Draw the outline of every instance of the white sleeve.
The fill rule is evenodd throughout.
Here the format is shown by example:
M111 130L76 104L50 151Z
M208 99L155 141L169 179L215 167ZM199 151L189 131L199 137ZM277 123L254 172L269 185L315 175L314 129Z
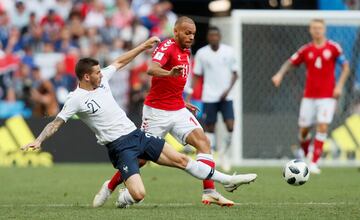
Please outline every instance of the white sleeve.
M114 74L116 71L117 73L117 70L115 66L111 65L110 65L106 67L102 69L101 68L101 72L103 76L106 80L107 81L109 81Z
M194 74L199 76L203 75L203 65L201 59L201 53L199 51L195 54L194 65L193 70Z
M71 93L70 93L67 100L66 100L62 109L58 114L57 117L63 119L66 123L69 118L70 118L78 112L79 106L78 102Z

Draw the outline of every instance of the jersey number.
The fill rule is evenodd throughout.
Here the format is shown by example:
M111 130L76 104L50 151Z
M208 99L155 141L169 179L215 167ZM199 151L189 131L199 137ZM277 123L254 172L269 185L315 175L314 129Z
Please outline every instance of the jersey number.
M322 67L322 60L320 56L316 58L315 65L316 68L321 69Z
M84 103L88 106L87 107L93 112L91 113L96 113L101 107L99 105L96 101L92 99L90 102L89 100Z

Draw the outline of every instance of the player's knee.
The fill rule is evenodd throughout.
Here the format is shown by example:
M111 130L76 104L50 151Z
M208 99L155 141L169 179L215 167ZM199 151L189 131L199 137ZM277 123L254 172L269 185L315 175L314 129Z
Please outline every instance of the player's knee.
M179 158L178 156L176 163L176 166L181 169L185 169L187 165L189 160L187 156L183 154L179 154Z
M205 127L206 132L214 133L215 131L215 125L211 124L207 125Z
M210 153L211 151L210 144L210 140L205 136L203 137L198 139L197 142L197 149L199 153Z
M137 189L133 191L131 196L132 196L135 201L135 202L139 202L143 200L145 197L146 193L145 189Z
M317 129L317 132L323 133L327 133L328 129L328 125L326 124L320 124L318 125L316 131Z
M231 120L227 120L226 122L225 120L226 127L228 132L233 132L234 126L234 122Z

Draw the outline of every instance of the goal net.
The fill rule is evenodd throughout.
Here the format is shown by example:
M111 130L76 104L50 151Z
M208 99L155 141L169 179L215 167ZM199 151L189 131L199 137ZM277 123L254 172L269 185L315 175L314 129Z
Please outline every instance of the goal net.
M325 144L322 164L358 164L360 160L360 53L360 12L330 12L308 11L253 11L235 10L229 18L215 18L210 22L221 29L223 37L223 42L232 46L239 60L240 70L240 79L236 86L236 97L234 101L236 116L236 126L233 137L233 142L231 151L232 163L237 165L266 163L270 161L277 162L294 157L293 152L298 146L298 128L297 124L299 107L305 79L305 70L303 66L286 76L280 88L276 89L272 86L271 78L285 61L301 46L311 40L308 31L309 21L314 18L324 18L327 25L327 37L337 42L342 46L344 53L351 65L351 75L342 97L338 102L335 116L329 132L329 137ZM341 66L337 66L336 75L339 76Z

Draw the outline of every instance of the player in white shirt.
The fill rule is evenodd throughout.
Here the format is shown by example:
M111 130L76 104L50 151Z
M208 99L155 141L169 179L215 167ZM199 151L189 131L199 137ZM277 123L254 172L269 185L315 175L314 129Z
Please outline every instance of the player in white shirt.
M138 159L150 160L162 165L179 168L184 170L193 176L200 179L210 179L222 183L227 191L232 192L239 186L256 178L256 174L240 175L236 175L230 176L217 171L205 164L191 159L184 155L177 152L161 138L143 132L136 128L134 124L127 117L125 113L117 104L111 93L108 82L112 75L127 64L142 52L153 47L160 40L156 37L152 37L137 47L121 56L117 59L109 66L100 70L99 62L91 58L84 58L79 60L76 65L75 71L79 81L79 85L74 91L70 93L61 111L53 121L48 124L34 142L22 147L22 150L34 149L39 150L43 141L51 136L70 118L76 114L94 132L99 143L107 147L109 156L113 166L119 170L125 182L127 188L121 192L117 200L117 206L123 208L143 200L145 195L145 189L141 178L139 174L139 168ZM179 74L179 72L173 71L168 74Z
M204 126L206 134L209 139L213 150L218 150L219 156L219 163L224 170L230 170L230 165L228 161L227 154L231 143L234 124L233 98L232 89L238 77L238 68L234 53L231 47L220 43L221 37L220 30L216 27L210 27L207 34L207 39L209 44L199 49L195 55L194 70L194 76L192 85L194 85L200 76L204 77L202 96L202 100L204 104L204 110L203 115L205 126ZM221 149L216 149L216 144L215 125L217 121L217 115L219 111L221 112L228 132L225 138L225 146Z

